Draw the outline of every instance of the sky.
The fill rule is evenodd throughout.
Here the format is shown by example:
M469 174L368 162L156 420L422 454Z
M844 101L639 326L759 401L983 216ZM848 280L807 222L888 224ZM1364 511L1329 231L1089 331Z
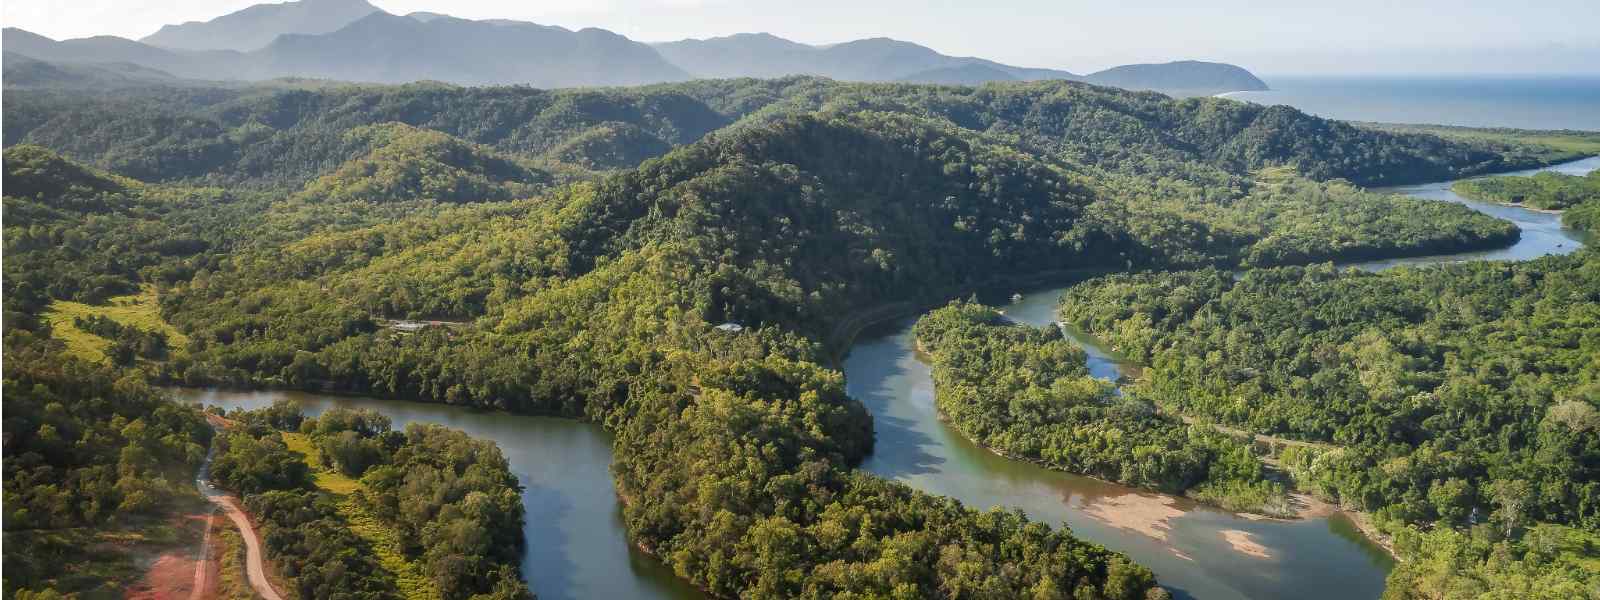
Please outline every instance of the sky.
M442 0L372 0L379 8L398 14L427 10L465 18L507 18L575 28L600 26L644 42L721 36L742 32L767 32L805 43L823 44L879 36L916 42L950 55L979 56L1010 64L1088 72L1120 64L1188 59L1230 62L1263 74L1293 75L1452 74L1600 74L1600 0L1345 0L1331 1L1277 0L1145 1L1021 0L956 1L940 0ZM262 0L5 0L0 12L4 24L59 39L106 34L138 39L169 23L210 19Z

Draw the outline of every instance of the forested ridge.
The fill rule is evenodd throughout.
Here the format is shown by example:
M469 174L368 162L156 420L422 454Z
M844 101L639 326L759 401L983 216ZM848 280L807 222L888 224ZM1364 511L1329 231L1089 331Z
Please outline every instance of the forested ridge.
M1297 165L1312 179L1344 178L1368 186L1439 180L1539 164L1519 147L1491 140L1444 140L1433 135L1369 130L1310 116L1285 106L1270 107L1212 98L1176 100L1151 92L1131 92L1060 80L975 87L847 83L805 76L768 80L709 80L632 88L545 90L522 87L465 88L432 83L391 86L331 85L229 89L156 87L112 92L8 91L4 144L30 143L48 147L69 157L143 181L299 185L362 152L364 145L343 133L362 126L396 122L440 132L520 158L581 167L626 168L724 128L814 112L875 110L915 114L946 121L969 131L1001 136L1033 152L1132 173L1181 178L1204 184L1266 166Z
M1073 287L1062 301L1062 318L1101 336L1148 366L1131 393L1174 411L1254 431L1336 444L1336 450L1288 448L1280 458L1301 486L1354 508L1373 512L1385 529L1396 533L1404 565L1391 577L1389 595L1400 599L1486 593L1558 598L1584 595L1595 586L1594 533L1600 526L1600 396L1600 271L1594 250L1518 263L1472 263L1371 273L1320 266L1252 270L1237 279L1222 270L1111 276Z
M1062 82L961 87L837 83L813 78L695 82L633 89L549 91L431 85L255 90L163 90L118 94L7 93L6 316L36 317L57 300L88 300L155 284L163 318L189 339L150 372L166 383L330 390L588 419L615 433L613 471L631 538L696 586L718 597L1163 597L1148 569L1061 530L1001 511L980 512L853 469L872 448L872 421L829 364L821 342L839 318L872 303L932 300L952 288L1041 270L1261 266L1490 247L1515 239L1515 228L1462 207L1367 193L1338 177L1366 184L1441 178L1519 166L1497 145L1368 131L1292 111L1213 99L1179 100ZM408 334L385 326L393 318L438 318L462 323ZM1194 486L1199 468L1142 479L1154 487ZM237 441L278 457L276 432ZM325 510L285 526L289 532L329 518ZM1148 424L1169 450L1178 429ZM725 320L746 325L738 334L714 329ZM1213 469L1227 459L1193 456ZM162 244L178 232L189 244Z

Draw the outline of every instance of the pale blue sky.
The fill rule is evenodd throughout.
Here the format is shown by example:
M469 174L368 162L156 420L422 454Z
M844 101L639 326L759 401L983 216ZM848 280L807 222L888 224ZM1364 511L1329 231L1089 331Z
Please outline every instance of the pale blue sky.
M509 18L576 28L601 26L646 42L762 31L809 43L828 43L863 37L884 36L918 42L948 54L981 56L1013 64L1086 72L1118 64L1181 59L1217 60L1235 63L1264 74L1561 73L1600 74L1600 0L1485 1L1481 0L1346 0L1323 2L1257 0L1173 1L992 0L988 2L957 2L934 0L376 0L378 7L399 14L426 9L467 18ZM138 39L165 23L210 19L260 0L5 0L4 22L59 39L105 33Z

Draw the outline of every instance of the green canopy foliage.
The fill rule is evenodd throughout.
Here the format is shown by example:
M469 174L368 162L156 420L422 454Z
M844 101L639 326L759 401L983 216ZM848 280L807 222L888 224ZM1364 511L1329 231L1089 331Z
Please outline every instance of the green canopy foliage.
M1600 528L1600 262L1592 248L1573 255L1516 263L1469 263L1371 273L1320 266L1252 270L1237 279L1222 271L1115 275L1076 286L1062 299L1062 316L1149 365L1134 392L1172 410L1259 432L1336 443L1337 449L1289 448L1280 459L1302 486L1352 507L1371 511L1418 544L1403 546L1403 556L1425 562L1395 572L1391 590L1426 589L1424 578L1442 575L1441 559L1461 570L1461 589L1519 589L1553 577L1567 582L1552 590L1584 585L1562 575L1556 554L1531 552L1523 564L1513 558L1531 549L1524 532L1558 524L1589 531ZM1417 533L1411 527L1494 529L1471 535ZM1575 555L1593 557L1593 547L1579 544Z

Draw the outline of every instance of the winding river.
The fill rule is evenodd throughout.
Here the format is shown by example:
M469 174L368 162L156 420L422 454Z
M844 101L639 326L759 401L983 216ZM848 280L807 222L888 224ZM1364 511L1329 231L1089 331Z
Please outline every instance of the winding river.
M864 402L876 420L877 448L862 468L929 492L952 496L975 508L1014 507L1043 522L1069 525L1077 535L1127 554L1153 569L1162 583L1182 598L1317 599L1378 598L1392 561L1383 550L1364 538L1349 520L1339 513L1292 521L1250 519L1190 502L1005 459L977 447L939 420L934 410L931 371L916 354L910 332L911 318L864 331L843 364L850 394ZM175 391L179 399L227 407L257 408L283 397L294 399L312 416L335 406L376 408L401 426L416 420L444 424L499 443L526 492L528 552L522 570L542 599L618 598L698 598L700 594L628 543L609 473L611 438L597 426L570 420L486 413L450 406L288 392ZM1435 200L1462 202L1482 212L1514 221L1523 229L1522 241L1506 249L1436 257L1372 262L1353 265L1378 271L1398 265L1476 260L1521 259L1574 251L1583 244L1578 234L1561 228L1558 215L1464 200L1449 192L1447 182L1387 190ZM1010 318L1035 325L1053 322L1061 287L1030 291L1019 301L1006 304L1012 290L993 290ZM1089 368L1094 375L1113 380L1135 369L1083 332L1066 331L1089 350ZM1600 168L1600 157L1548 168L1579 175Z

